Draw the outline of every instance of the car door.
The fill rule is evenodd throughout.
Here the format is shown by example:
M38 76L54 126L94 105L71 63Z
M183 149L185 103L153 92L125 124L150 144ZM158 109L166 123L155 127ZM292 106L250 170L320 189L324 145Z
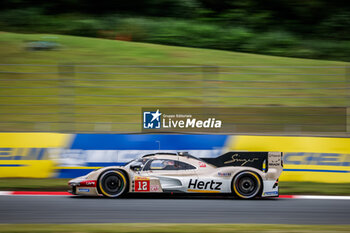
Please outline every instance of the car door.
M179 177L178 160L174 159L153 159L148 162L143 169L142 172L144 176L157 177L160 181L163 190L175 191L178 190L182 189L182 183L180 178L179 180Z
M190 184L196 182L196 180L198 180L197 168L194 166L183 161L178 161L178 176L181 181L183 187L182 187L181 191L185 192L189 192L190 187Z

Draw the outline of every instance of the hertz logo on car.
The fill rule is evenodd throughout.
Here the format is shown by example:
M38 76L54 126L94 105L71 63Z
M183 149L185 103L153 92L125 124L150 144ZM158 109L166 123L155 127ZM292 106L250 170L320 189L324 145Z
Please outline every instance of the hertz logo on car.
M194 189L204 189L217 190L221 190L221 188L222 182L216 182L212 180L210 181L205 182L203 181L199 181L196 179L194 180L190 179L188 187L189 189L193 188Z

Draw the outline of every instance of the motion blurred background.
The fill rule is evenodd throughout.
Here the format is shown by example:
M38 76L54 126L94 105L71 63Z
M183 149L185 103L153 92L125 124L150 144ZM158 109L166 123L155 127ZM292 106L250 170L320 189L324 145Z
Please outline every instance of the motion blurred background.
M350 187L350 2L342 0L265 0L219 0L101 0L97 1L85 0L0 0L0 195L26 191L59 191L66 195L68 180L104 166L121 165L146 153L188 151L198 157L214 157L229 150L250 151L284 151L284 170L279 182L280 194L349 195ZM77 217L91 216L99 222L131 221L139 209L137 222L158 221L141 216L156 204L168 205L168 201L132 199L130 209L127 200L71 199L64 197L46 197L38 200L33 197L21 197L16 200L3 196L0 205L0 223L73 223ZM205 208L207 204L227 206L228 213L211 208L217 219L223 214L226 219L240 217L251 223L277 223L328 224L345 223L348 213L345 205L330 201L305 201L270 200L266 202L247 202L213 199L202 202L193 198L190 202L177 200L172 204L174 209ZM256 232L314 232L349 232L349 226L241 225L154 225L150 224L108 225L0 225L0 232L110 232L118 230L122 232ZM142 131L142 109L161 110L167 109L196 112L224 120L220 130L194 130L185 132ZM246 204L258 214L264 213L269 222L260 221L246 208ZM161 216L176 220L177 213L168 208ZM129 211L132 217L128 218L123 214ZM102 213L110 215L107 221ZM199 220L211 219L209 215Z
M0 5L0 106L1 153L0 184L1 190L65 190L67 178L84 174L97 167L123 163L144 151L145 145L152 145L148 150L163 149L163 143L169 145L166 150L207 150L206 156L214 156L225 150L275 150L285 152L285 171L280 184L282 194L349 194L350 148L349 136L350 76L350 3L346 1L330 1L322 0L302 1L272 0L265 1L163 0L96 1L78 0L53 1L1 0ZM172 142L166 135L142 135L141 111L143 107L154 108L217 108L234 110L228 125L217 133L227 137L220 145L205 142L195 148L181 143L182 138ZM51 178L47 179L13 179L8 183L8 177ZM131 156L120 156L121 151L133 151ZM122 141L126 147L119 146L118 140ZM112 150L115 156L105 155Z
M2 131L38 132L140 132L141 122L140 112L142 107L270 107L269 109L237 110L241 115L235 117L228 133L259 133L296 134L310 132L348 136L345 122L346 108L350 103L349 87L350 83L349 55L350 51L350 10L350 4L345 1L326 1L322 0L304 1L230 1L193 0L177 1L170 0L128 1L39 1L3 0L0 4L0 38L1 44L0 69L1 94L0 98L1 110L0 123ZM282 110L281 107L322 107L319 109L292 109ZM286 117L278 119L267 115L282 115ZM311 114L318 119L302 119ZM275 114L267 114L275 107Z

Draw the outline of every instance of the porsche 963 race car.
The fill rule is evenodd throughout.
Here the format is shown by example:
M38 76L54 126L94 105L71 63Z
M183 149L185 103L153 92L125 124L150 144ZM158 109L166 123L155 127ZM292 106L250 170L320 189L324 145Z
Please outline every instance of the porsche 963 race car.
M241 198L248 199L256 197L267 197L278 196L278 179L282 172L283 168L282 152L228 152L216 158L198 158L191 155L186 152L180 152L176 154L166 153L149 154L137 159L133 160L123 166L114 166L106 167L93 171L88 174L69 181L71 188L71 193L77 195L100 196L102 195L107 197L116 198L128 193L161 193L165 192L180 193L231 193Z

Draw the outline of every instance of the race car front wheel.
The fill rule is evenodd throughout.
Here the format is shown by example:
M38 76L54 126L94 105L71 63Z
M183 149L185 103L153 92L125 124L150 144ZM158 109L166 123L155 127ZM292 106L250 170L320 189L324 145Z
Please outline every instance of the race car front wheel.
M118 170L109 170L105 172L99 177L98 185L99 191L105 196L110 197L114 197L112 198L118 197L125 193L127 189L128 183L127 179L124 173Z
M249 171L245 171L240 173L233 179L233 180L232 184L234 193L239 197L242 198L247 199L254 198L258 194L261 189L261 181L257 174L253 172Z

